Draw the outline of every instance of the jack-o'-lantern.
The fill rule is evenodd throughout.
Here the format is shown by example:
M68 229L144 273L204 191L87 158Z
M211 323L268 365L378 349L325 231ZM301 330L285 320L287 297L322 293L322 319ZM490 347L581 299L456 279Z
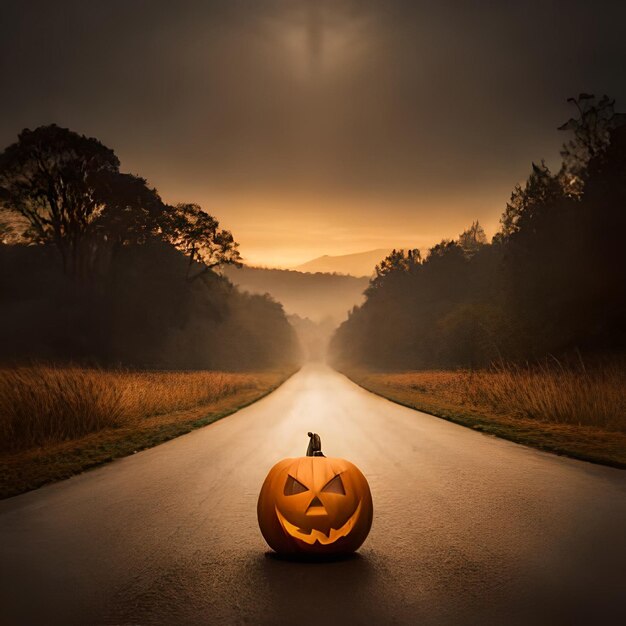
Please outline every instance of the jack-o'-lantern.
M306 457L285 459L277 463L270 471L261 489L257 510L260 529L268 544L279 553L292 553L333 554L353 552L361 546L370 531L373 514L372 498L367 480L357 467L344 459L326 457L322 454L319 435L308 432L310 439Z

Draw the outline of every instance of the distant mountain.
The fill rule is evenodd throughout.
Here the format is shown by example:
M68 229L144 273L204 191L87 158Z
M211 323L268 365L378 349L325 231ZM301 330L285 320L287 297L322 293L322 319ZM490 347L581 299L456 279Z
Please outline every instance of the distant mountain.
M376 265L392 251L389 249L378 249L359 253L336 256L325 255L309 261L294 268L295 270L303 272L318 272L346 274L358 277L364 276L369 278L373 273Z
M336 326L347 318L348 311L363 301L363 292L368 284L368 278L324 273L307 273L291 270L253 268L245 266L241 268L225 267L224 274L243 291L262 294L268 293L276 300L283 304L285 311L288 315L297 315L303 318L308 318L317 324L328 319Z

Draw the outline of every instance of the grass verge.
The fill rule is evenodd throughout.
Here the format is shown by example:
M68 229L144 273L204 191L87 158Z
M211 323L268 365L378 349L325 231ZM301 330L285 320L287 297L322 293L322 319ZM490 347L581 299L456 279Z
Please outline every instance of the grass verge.
M554 453L620 468L626 468L626 396L624 392L624 371L620 366L574 371L548 366L530 368L502 367L480 371L420 371L396 373L371 372L357 369L343 370L344 374L363 388L409 408L416 409L485 433Z
M282 371L244 374L212 372L132 372L41 367L0 370L0 433L2 437L0 448L0 498L7 498L71 476L121 457L149 448L213 422L251 404L270 393L290 377L293 371Z

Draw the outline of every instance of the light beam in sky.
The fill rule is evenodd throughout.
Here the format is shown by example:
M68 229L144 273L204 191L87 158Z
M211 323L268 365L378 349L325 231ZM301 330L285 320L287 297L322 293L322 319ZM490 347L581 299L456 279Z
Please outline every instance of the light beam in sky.
M626 101L624 74L626 3L606 3L599 21L597 6L585 0L568 2L568 28L562 28L563 11L558 3L463 3L453 0L431 3L394 0L208 0L173 4L162 1L47 2L4 2L0 31L0 72L3 78L0 148L14 142L19 130L53 122L97 138L116 151L124 170L143 175L169 203L198 202L233 233L250 262L287 265L325 254L339 255L368 249L432 245L444 237L455 237L477 218L491 235L514 185L527 178L531 161L544 158L554 170L560 166L559 147L565 137L555 129L572 114L565 98L584 90L612 95L621 107Z
M321 10L319 3L314 0L308 0L307 31L307 43L309 62L309 71L311 78L315 77L322 63L323 43L323 26Z

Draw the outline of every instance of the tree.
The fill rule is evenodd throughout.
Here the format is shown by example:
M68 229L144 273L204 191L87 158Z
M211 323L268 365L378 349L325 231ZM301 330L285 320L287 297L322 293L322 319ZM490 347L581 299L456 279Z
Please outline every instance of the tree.
M51 244L57 248L61 256L64 271L74 277L84 279L92 274L96 267L106 270L116 249L128 245L141 245L153 239L161 239L181 250L189 259L188 276L195 265L201 268L191 279L224 264L239 264L240 256L231 232L219 228L219 223L195 204L165 205L154 188L149 188L145 179L119 171L119 161L113 151L95 139L83 136L53 124L21 132L17 141L0 154L0 205L4 214L0 216L2 240L20 240L28 244Z
M55 245L61 255L64 271L78 276L85 273L85 245L95 220L100 216L104 208L104 187L111 174L119 171L119 162L114 152L95 139L81 135L54 125L40 127L33 131L26 129L21 132L16 143L11 145L0 154L0 198L4 211L22 216L25 227L20 236L28 243L49 243Z
M474 221L469 228L459 235L459 240L458 242L466 257L472 257L483 245L487 244L487 238L483 228L478 221Z
M615 100L605 95L598 101L593 94L581 93L577 98L571 97L566 101L576 106L578 117L570 119L557 129L573 132L574 137L565 143L562 148L563 165L559 176L567 194L577 198L581 196L584 185L584 172L589 161L605 150L609 144L611 131L626 122L626 115L615 112Z
M517 184L511 195L511 199L506 205L504 212L500 220L501 226L501 238L507 239L520 230L523 223L530 224L545 207L561 199L564 195L563 189L557 176L553 176L543 159L540 164L532 163L532 170L524 188Z
M381 286L387 277L393 274L408 273L415 271L421 263L421 254L419 249L410 249L406 251L402 249L394 250L375 267L375 275L371 280L366 293L370 290L374 290Z
M237 249L238 245L230 232L219 228L219 222L212 216L207 213L197 204L179 204L174 207L170 207L169 218L166 228L166 236L173 245L188 257L188 267L187 276L189 280L194 280L209 271L226 264L241 266L240 254ZM192 268L196 265L200 265L200 269L192 275Z
M94 231L102 245L140 245L155 237L160 238L167 229L168 217L168 209L154 188L149 188L145 179L131 174L115 172L103 178L100 196L105 208L94 222Z

